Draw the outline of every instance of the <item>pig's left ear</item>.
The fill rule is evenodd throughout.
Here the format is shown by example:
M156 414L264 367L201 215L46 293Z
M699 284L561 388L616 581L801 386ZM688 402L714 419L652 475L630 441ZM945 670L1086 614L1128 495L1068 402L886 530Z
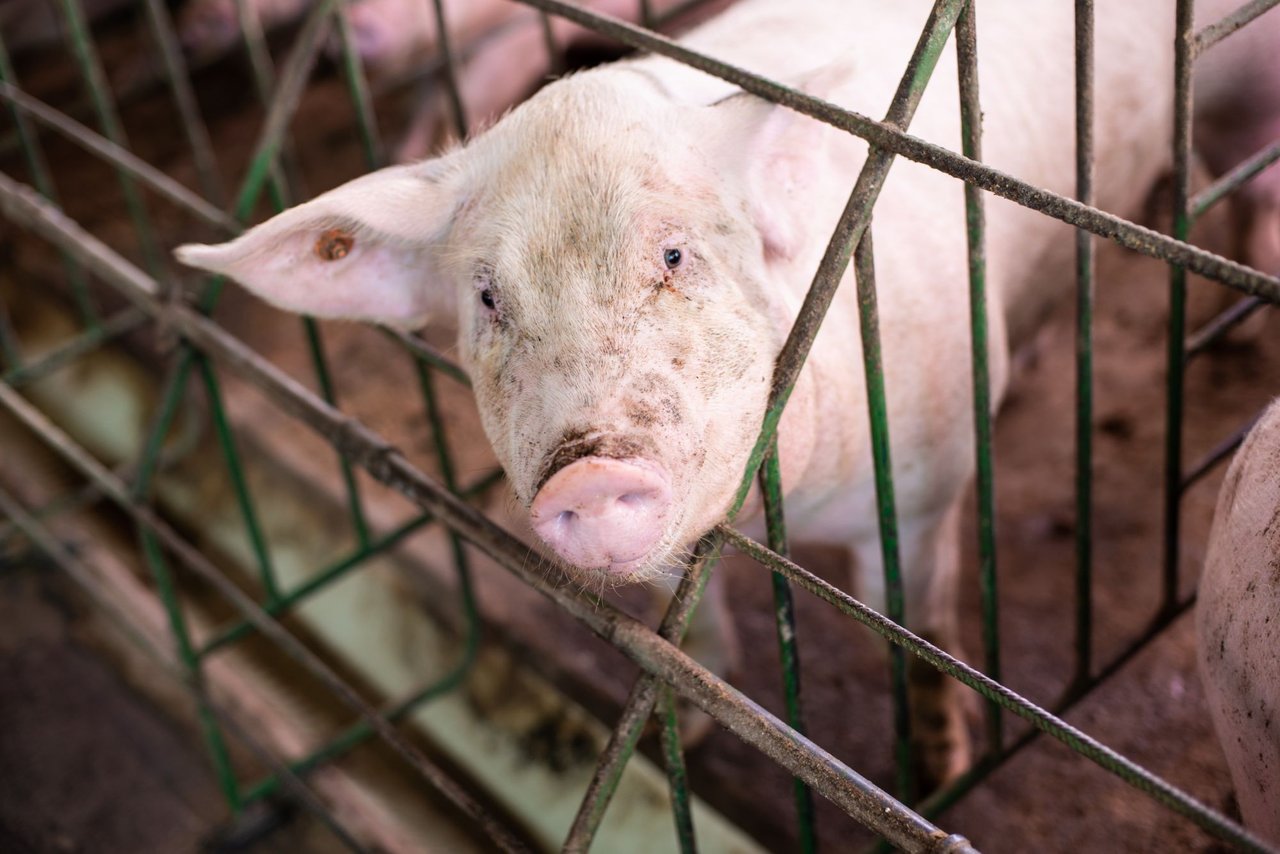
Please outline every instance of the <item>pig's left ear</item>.
M819 121L745 92L725 99L710 108L719 144L720 161L745 185L750 213L761 236L767 261L788 261L801 252L812 229L812 193L831 172L833 156L850 135ZM835 100L839 90L852 79L852 66L838 63L813 72L798 82L796 88L825 100Z
M322 317L377 321L409 330L421 326L435 307L450 301L438 271L438 248L463 197L454 174L440 160L387 168L356 179L258 225L231 242L218 245L185 245L175 249L176 258L185 264L228 276L269 302L287 310Z

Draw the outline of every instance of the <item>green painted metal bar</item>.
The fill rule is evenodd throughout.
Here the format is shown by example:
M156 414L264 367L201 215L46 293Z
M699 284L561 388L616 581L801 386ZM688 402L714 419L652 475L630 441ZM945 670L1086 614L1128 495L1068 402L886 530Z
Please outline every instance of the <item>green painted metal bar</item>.
M1098 742L1090 736L1065 722L925 640L891 622L887 618L799 566L722 524L718 529L729 543L770 570L783 573L789 580L867 626L894 645L902 647L939 670L973 689L986 698L997 700L1004 708L1154 799L1188 818L1213 835L1238 845L1244 850L1264 852L1272 849L1244 828L1212 810L1184 792Z
M1182 472L1182 434L1184 413L1185 337L1186 267L1174 263L1170 269L1170 301L1167 344L1166 425L1164 464L1164 502L1162 595L1161 610L1170 610L1178 602L1178 574L1180 558L1180 507ZM1173 237L1186 241L1192 224L1189 214L1191 154L1192 97L1191 77L1194 54L1194 0L1177 0L1176 15L1174 82L1175 92L1173 203Z
M452 120L459 139L465 139L468 134L467 118L458 83L459 72L458 59L452 47L452 38L448 28L442 0L432 0L437 34L437 49L443 62L443 75Z
M354 47L353 36L349 19L344 15L338 13L335 17L341 52L341 63L350 98L355 109L356 124L360 133L365 161L371 170L385 165L386 160L382 141L379 134L368 83L362 63Z
M679 732L679 722L676 696L669 686L663 686L659 691L658 706L659 730L665 769L669 783L677 841L682 854L696 854L697 846L692 814L690 789Z
M336 395L319 330L314 319L308 317L303 319L303 325L313 368L323 397L328 404L336 406ZM369 531L358 484L353 468L339 451L338 462L343 479L348 503L348 508L359 547L366 547L369 542Z
M90 328L55 348L43 354L35 361L27 362L0 375L0 381L17 388L48 376L111 341L137 328L150 319L141 309L132 306L121 310L103 322Z
M275 575L270 548L263 533L249 489L230 423L226 413L216 374L212 365L207 358L199 357L197 363L206 392L213 422L237 505L241 513L249 542L257 564L261 581L269 603L278 600L281 595Z
M978 524L979 579L985 671L994 680L1001 681L993 447L993 407L990 384L988 311L985 245L985 215L982 191L969 184L964 184L970 296L970 317ZM979 91L976 16L973 2L968 2L960 14L955 25L961 122L962 150L965 157L981 162L982 115ZM995 703L988 703L986 714L988 750L998 750L1003 742L1003 712Z
M220 206L224 203L224 194L212 145L206 125L201 117L186 61L176 36L172 17L164 0L145 0L146 16L161 59L163 68L192 157L201 189L207 199Z
M255 92L260 103L265 106L271 105L275 72L257 11L249 0L233 0L242 44L248 59ZM268 192L272 203L278 212L289 206L289 177L296 176L296 169L289 169L287 175L284 164L293 162L292 147L287 135L282 135L277 156L268 166ZM237 215L237 219L246 219Z
M106 137L122 147L129 147L123 126L115 109L110 91L79 0L61 0L60 7L67 29L70 45L84 83L88 89L98 121ZM126 172L116 170L127 209L134 225L145 268L158 278L164 268L145 204L132 179Z
M470 379L461 367L420 337L416 335L387 327L378 327L385 336L401 345L418 360L426 363L438 372L447 376L466 387L471 388Z
M1088 683L1092 666L1093 607L1092 602L1093 504L1093 318L1095 287L1095 249L1093 237L1087 231L1076 229L1076 324L1075 347L1076 389L1075 530L1075 637L1076 655L1075 670L1069 692L1081 691ZM1076 196L1086 205L1094 205L1094 10L1092 0L1075 0Z
M144 560L152 576L168 617L178 658L187 674L187 679L196 701L201 730L212 759L216 776L223 794L233 812L239 813L243 806L239 784L221 728L206 702L200 665L188 631L180 600L167 562L153 533L141 524L138 528Z
M150 494L152 482L161 457L163 445L178 411L195 360L193 348L188 344L182 344L178 355L171 363L161 387L158 404L139 454L131 486L131 496L136 500L142 500Z
M783 678L783 693L788 725L803 736L807 733L801 695L801 675L794 601L788 581L775 573L771 578L776 632ZM790 554L785 523L784 497L776 437L761 469L760 480L769 547L779 554ZM818 848L812 790L799 779L793 777L793 798L796 810L799 844L801 852L815 852Z
M294 589L263 605L264 611L273 617L277 617L348 575L351 571L361 567L364 562L393 548L432 520L430 514L420 514L319 572L314 576ZM256 629L251 622L241 620L217 631L197 652L202 659L222 648L251 634Z
M32 182L39 192L55 204L60 204L48 164L38 143L37 134L17 105L10 101L10 109L16 128L17 137L32 177ZM83 268L64 252L59 251L59 257L70 284L82 324L92 326L98 322L98 315L89 294L87 277ZM16 87L16 76L1 35L0 37L0 89L7 91ZM0 345L9 365L21 364L20 356L9 332L4 328L0 328Z
M880 339L871 230L867 228L854 253L863 361L874 470L878 521L885 586L885 615L896 624L905 626L905 603L901 570L896 507L892 470L887 404ZM896 786L899 798L909 803L916 797L916 783L911 740L906 656L902 647L892 646L889 652L895 743Z

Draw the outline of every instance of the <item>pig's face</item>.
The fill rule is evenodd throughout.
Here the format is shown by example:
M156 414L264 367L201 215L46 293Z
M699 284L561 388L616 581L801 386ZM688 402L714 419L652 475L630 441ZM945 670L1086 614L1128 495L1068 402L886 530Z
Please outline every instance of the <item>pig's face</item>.
M773 364L791 318L776 278L788 248L777 241L778 210L762 216L736 166L742 159L709 142L708 127L725 121L718 109L674 107L642 75L616 72L624 81L585 75L549 88L474 143L443 158L369 175L280 216L228 245L181 249L181 260L231 275L279 305L324 316L371 318L413 326L445 296L458 323L461 357L471 376L485 430L539 536L569 566L599 579L643 580L669 567L675 555L722 518L736 490L763 417ZM785 167L772 177L789 181Z

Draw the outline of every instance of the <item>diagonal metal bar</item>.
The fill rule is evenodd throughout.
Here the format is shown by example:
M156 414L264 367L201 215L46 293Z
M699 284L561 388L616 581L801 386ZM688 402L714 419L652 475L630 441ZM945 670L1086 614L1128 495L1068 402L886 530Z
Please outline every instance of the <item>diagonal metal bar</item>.
M1216 44L1275 6L1280 5L1280 0L1250 0L1235 11L1218 21L1205 27L1195 34L1192 46L1193 55L1198 55Z

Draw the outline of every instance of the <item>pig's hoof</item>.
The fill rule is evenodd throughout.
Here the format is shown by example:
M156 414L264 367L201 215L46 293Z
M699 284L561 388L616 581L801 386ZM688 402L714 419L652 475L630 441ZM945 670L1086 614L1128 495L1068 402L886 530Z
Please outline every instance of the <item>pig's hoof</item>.
M920 795L926 795L951 783L971 767L973 751L969 725L978 713L976 699L964 686L924 662L917 660L912 662L909 675L912 744Z

